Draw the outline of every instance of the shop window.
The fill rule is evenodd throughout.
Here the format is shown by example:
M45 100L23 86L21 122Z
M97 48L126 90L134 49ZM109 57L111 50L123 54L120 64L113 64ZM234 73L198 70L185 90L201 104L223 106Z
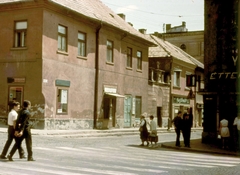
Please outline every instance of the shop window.
M26 47L26 41L27 25L27 21L19 21L15 22L15 42L14 47Z
M68 89L64 88L58 88L57 91L57 113L60 114L67 114L68 110Z

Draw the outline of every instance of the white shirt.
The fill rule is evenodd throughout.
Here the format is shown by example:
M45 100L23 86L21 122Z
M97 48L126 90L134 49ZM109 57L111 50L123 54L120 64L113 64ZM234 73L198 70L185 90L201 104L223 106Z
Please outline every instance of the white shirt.
M157 126L155 121L151 120L150 121L149 123L150 127L150 131L156 131L157 130Z
M13 122L16 120L17 120L18 113L13 109L9 112L8 117L8 125L13 126Z

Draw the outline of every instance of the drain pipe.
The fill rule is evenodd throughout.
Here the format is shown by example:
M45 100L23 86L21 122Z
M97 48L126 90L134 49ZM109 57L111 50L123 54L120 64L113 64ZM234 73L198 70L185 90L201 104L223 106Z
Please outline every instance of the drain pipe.
M97 129L97 122L98 106L98 88L99 72L99 36L100 30L102 27L102 20L101 23L98 27L96 31L96 44L95 61L95 80L94 97L94 114L93 129Z

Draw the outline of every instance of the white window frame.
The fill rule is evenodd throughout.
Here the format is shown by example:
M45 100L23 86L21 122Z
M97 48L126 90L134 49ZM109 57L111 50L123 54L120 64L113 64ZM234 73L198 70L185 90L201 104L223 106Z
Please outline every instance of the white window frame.
M80 32L79 30L78 35L78 56L86 57L86 44L87 46L86 41L86 33Z
M141 51L137 51L136 55L137 53L137 68L138 70L142 70L142 52Z
M66 27L62 25L58 25L58 50L60 51L67 52L67 27Z
M106 44L107 48L107 54L106 59L107 63L114 63L114 59L113 50L114 46L112 45L114 45L113 41L107 40Z
M26 43L27 27L27 21L15 21L15 29L14 34L15 32L14 43L14 47L26 47Z
M176 87L180 87L181 82L180 78L181 80L181 70L179 69L175 69L173 73L173 86Z

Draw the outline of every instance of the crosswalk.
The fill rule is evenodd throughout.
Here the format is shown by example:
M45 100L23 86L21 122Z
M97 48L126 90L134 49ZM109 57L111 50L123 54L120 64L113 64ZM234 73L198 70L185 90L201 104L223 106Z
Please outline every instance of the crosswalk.
M53 147L34 147L34 157L38 160L34 162L30 162L14 157L15 162L0 161L0 174L7 175L15 174L26 175L30 174L39 175L50 175L54 174L65 175L88 175L92 174L101 175L131 175L168 174L185 174L182 172L187 172L204 169L210 169L222 167L226 167L226 168L239 166L240 158L221 155L216 155L185 152L180 152L175 150L171 150L159 148L155 149L149 149L145 147L133 146L124 146L124 145L117 147L105 146L97 148L93 147L86 147L76 146L75 148L57 145Z

